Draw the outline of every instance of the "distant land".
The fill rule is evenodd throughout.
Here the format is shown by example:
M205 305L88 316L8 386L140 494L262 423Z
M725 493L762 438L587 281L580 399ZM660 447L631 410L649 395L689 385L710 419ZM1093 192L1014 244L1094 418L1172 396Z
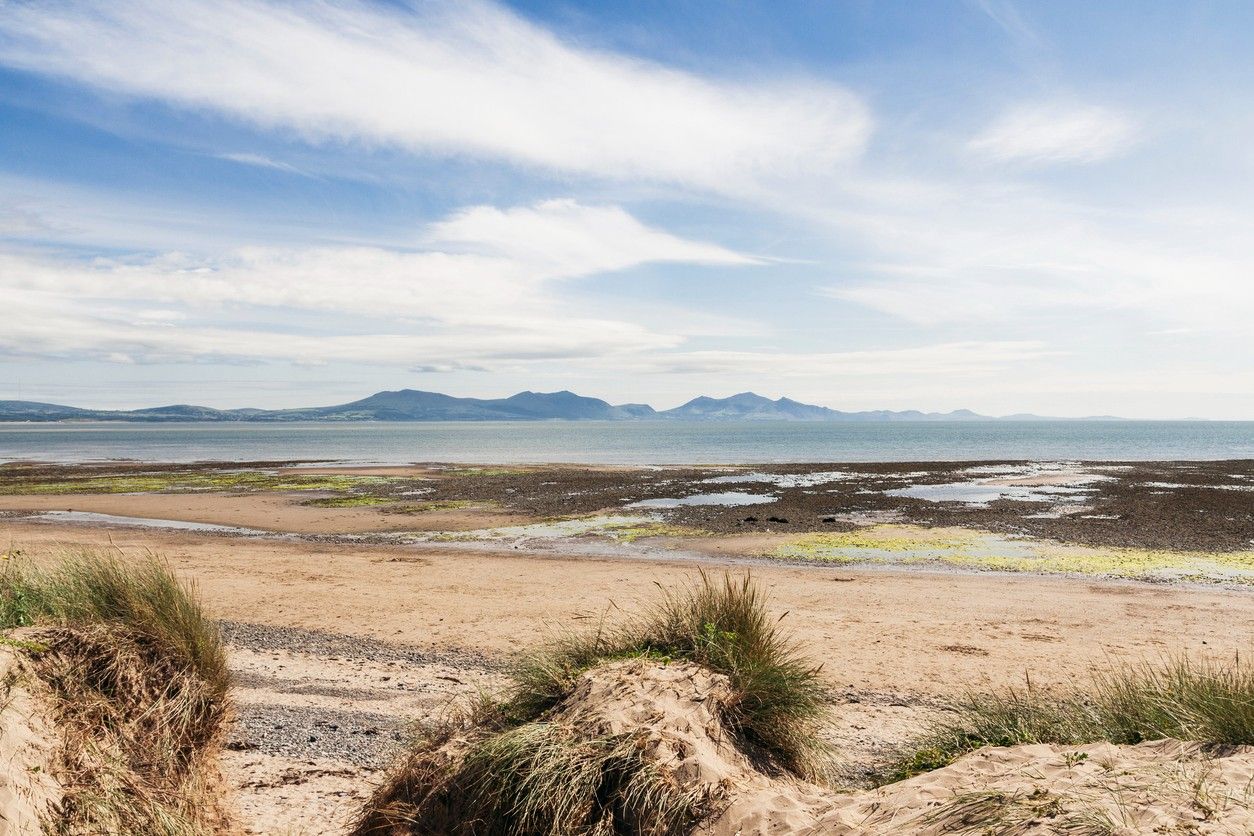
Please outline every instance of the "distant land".
M545 393L526 391L501 399L461 398L433 392L406 389L380 392L360 400L335 406L271 410L246 408L224 410L192 405L174 405L131 410L97 410L28 401L0 401L0 421L15 422L115 421L150 422L436 421L647 420L692 421L742 420L826 422L1088 420L1120 420L1107 415L1076 419L1056 419L1027 414L993 417L962 409L946 413L884 410L846 412L781 398L772 400L748 391L725 398L697 397L674 409L659 411L646 404L612 404L600 399L580 396L568 391Z

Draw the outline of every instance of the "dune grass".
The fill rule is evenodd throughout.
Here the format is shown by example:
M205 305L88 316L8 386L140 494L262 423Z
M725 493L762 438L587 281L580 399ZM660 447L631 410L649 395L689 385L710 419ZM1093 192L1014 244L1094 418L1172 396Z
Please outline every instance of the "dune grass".
M767 611L764 595L748 576L714 578L702 573L691 586L663 592L658 602L619 623L561 637L523 660L514 672L514 683L501 700L483 698L469 710L427 733L370 800L354 831L355 835L425 833L501 836L608 836L615 834L662 836L689 833L704 811L705 789L684 787L658 764L649 762L637 733L591 734L554 720L554 713L573 692L582 673L604 664L631 659L693 663L728 677L732 697L720 708L723 722L741 749L764 769L816 778L826 763L819 737L828 697L815 667Z
M953 705L953 714L930 729L880 778L884 784L947 765L961 755L981 747L1044 743L1071 745L1107 741L1119 744L1134 744L1154 739L1173 738L1218 745L1254 745L1254 666L1239 659L1229 662L1176 656L1156 664L1116 665L1093 672L1083 693L1059 696L1031 686L990 694L969 692Z
M0 629L36 625L89 626L102 624L120 626L143 635L190 665L201 679L220 695L225 693L228 679L225 654L217 625L204 613L193 590L176 579L165 565L153 557L125 561L113 555L89 552L69 556L44 568L18 558L7 558L0 574Z
M0 572L0 628L29 627L12 646L23 652L25 669L44 689L61 742L55 771L65 796L46 827L46 832L187 835L212 833L222 819L219 803L207 787L227 711L228 674L223 646L216 625L203 613L192 592L155 559L125 560L109 554L83 553L44 566L9 558Z
M702 799L682 790L671 777L647 761L636 737L632 734L584 736L564 724L536 722L481 735L459 763L444 762L427 750L408 760L400 773L406 777L408 797L369 810L356 829L356 834L413 833L465 836L520 836L539 833L548 836L585 836L629 833L641 836L677 836L690 830Z
M781 629L781 617L771 617L762 591L747 574L738 578L727 574L717 580L701 571L695 584L675 590L662 590L659 600L617 625L602 624L596 630L565 636L525 659L516 672L516 686L504 708L506 715L520 722L539 715L567 696L580 673L604 661L638 656L695 662L729 678L736 698L725 708L724 721L761 766L813 777L822 766L822 748L815 735L827 705L827 691L820 677L820 670Z

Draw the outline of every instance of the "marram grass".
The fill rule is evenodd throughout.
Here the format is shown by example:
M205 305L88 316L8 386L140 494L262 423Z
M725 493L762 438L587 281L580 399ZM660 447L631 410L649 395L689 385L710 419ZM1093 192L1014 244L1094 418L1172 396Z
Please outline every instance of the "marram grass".
M1076 745L1106 741L1118 744L1134 744L1150 740L1172 738L1217 745L1254 745L1254 665L1239 658L1227 661L1176 656L1155 664L1119 665L1094 671L1081 693L1060 696L1032 686L993 693L970 692L954 703L950 716L935 725L909 747L904 755L882 777L884 784L947 765L961 755L983 746L1010 746L1041 743Z
M748 576L712 578L702 573L693 585L663 592L655 604L620 623L566 636L526 658L516 671L514 685L500 701L487 700L424 737L377 791L355 827L353 834L459 834L479 836L612 836L677 836L689 833L704 811L705 788L684 788L660 765L648 761L635 734L595 734L555 721L553 712L573 691L581 674L602 664L632 658L695 663L727 677L734 697L722 708L723 722L743 751L766 770L815 778L824 767L826 751L818 741L828 697L816 666L804 657L766 609L764 595Z
M747 574L738 578L727 574L716 580L702 571L694 585L663 591L655 603L618 625L602 625L595 631L569 635L527 658L516 671L516 686L504 710L521 719L538 716L568 695L580 673L606 660L640 657L693 662L728 677L736 697L723 719L762 765L809 776L821 771L823 749L816 736L828 703L828 692L820 677L820 667L807 658L766 609L765 595Z
M28 627L28 635L9 644L21 653L21 664L44 693L61 739L54 771L64 796L43 830L52 833L124 833L139 836L197 836L217 832L225 818L209 780L227 712L228 676L224 650L216 625L202 611L192 592L155 559L126 560L107 554L82 553L39 566L9 555L0 571L0 628Z

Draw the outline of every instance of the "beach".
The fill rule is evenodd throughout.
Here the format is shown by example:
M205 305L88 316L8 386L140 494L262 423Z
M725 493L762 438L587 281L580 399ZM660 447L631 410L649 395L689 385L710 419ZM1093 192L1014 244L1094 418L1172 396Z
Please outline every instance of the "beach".
M1251 462L1101 463L1034 462L669 468L426 465L362 467L269 462L186 465L118 463L67 466L10 463L0 475L0 526L9 551L36 556L86 549L160 555L180 577L193 581L207 608L225 623L239 708L227 742L226 774L251 832L308 828L356 809L415 721L436 717L458 698L501 686L512 660L549 638L611 619L705 572L750 572L823 670L840 703L831 734L852 787L950 699L968 689L1071 686L1095 668L1186 653L1227 660L1247 650L1254 620Z

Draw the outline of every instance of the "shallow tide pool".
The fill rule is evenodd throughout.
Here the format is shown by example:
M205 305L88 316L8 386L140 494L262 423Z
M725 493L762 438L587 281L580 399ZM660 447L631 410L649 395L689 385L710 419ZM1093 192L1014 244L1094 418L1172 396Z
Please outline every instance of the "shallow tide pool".
M625 507L642 508L673 508L687 506L734 506L760 504L775 502L778 498L773 495L758 494L732 491L733 492L715 492L696 494L685 497L671 498L653 498L630 503Z

